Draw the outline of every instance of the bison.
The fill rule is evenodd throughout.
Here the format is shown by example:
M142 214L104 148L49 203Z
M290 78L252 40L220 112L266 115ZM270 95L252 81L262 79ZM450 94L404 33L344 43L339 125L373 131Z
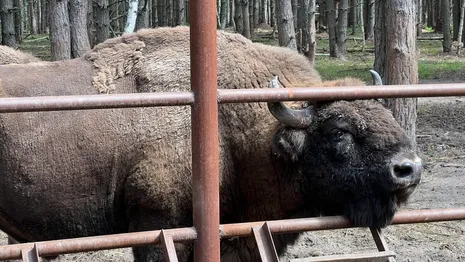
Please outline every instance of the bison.
M185 106L171 107L1 114L0 135L0 228L21 241L35 241L188 226L192 226L191 149L190 108ZM291 108L282 103L260 103L224 104L219 106L220 192L221 223L267 220L338 214L347 216L356 226L384 227L389 224L398 207L405 202L420 181L421 161L417 156L411 142L388 110L374 100L313 102L308 107ZM5 96L23 97L27 96L176 91L190 91L189 29L185 27L148 29L102 42L82 58L64 61L2 66L0 70L0 84ZM269 82L276 74L280 87L296 87L334 85L361 85L360 80L350 79L323 82L305 57L289 49L253 43L239 35L219 31L217 35L218 51L218 88L268 88ZM221 241L222 261L260 261L256 246L247 237ZM155 246L133 248L135 261L162 261L162 248ZM275 235L275 243L280 254L296 239L297 235ZM180 261L190 261L193 257L191 244L176 244Z

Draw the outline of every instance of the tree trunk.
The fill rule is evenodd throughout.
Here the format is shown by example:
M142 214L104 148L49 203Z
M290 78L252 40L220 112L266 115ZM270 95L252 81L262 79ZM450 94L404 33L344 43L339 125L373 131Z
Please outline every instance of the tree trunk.
M250 34L252 37L254 30L255 27L254 22L254 0L247 0L248 2L249 20L249 26Z
M228 17L229 22L228 26L231 27L235 27L235 22L234 18L235 10L234 0L230 0L228 1L229 7L229 19Z
M334 2L334 0L327 0L326 3L327 13L328 29L329 41L330 57L338 57L337 42L336 27L337 29L336 16L336 12Z
M273 29L273 32L277 31L276 30L276 17L277 19L276 12L276 1L279 1L277 0L270 0L270 25Z
M35 13L33 7L34 9L34 0L28 0L27 8L28 22L28 26L27 31L34 33L35 30L37 30L37 25L35 24L35 20L36 21L34 17Z
M127 14L127 21L125 27L124 32L129 33L134 31L136 25L138 10L138 0L130 0Z
M456 41L458 40L459 25L460 23L461 14L462 0L452 0L453 2L453 40Z
M165 0L158 0L157 3L158 22L158 26L160 26L161 27L166 25L166 9L165 11L164 4Z
M430 0L428 1L427 2L428 7L427 20L427 26L433 28L435 27L435 18L434 5L434 1L436 0Z
M422 4L423 0L416 0L417 8L416 18L417 22L417 37L421 36L423 27L422 20L423 9L423 5Z
M20 0L14 0L14 16L15 34L16 42L19 43L21 42L24 29L23 24L22 11L23 13L23 2Z
M148 7L147 9L148 4L148 0L139 0L138 3L137 14L135 30L136 31L142 28L148 28L149 26Z
M309 30L308 39L308 45L309 43L308 52L308 58L312 64L313 65L315 64L316 50L316 32L317 30L315 26L316 8L316 0L309 0L309 19L308 32Z
M253 27L251 28L255 28L259 25L260 15L260 4L259 6L260 0L253 0L254 5L253 6Z
M297 16L298 4L298 0L291 0L292 8L293 21L295 27L296 26L298 22L297 21ZM296 30L296 27L293 29Z
M452 44L451 39L450 24L451 20L450 9L450 1L448 0L442 0L442 10L443 12L442 17L444 18L443 23L443 28L442 28L444 40L443 38L443 52L451 52L451 48Z
M16 39L15 24L14 14L15 10L13 6L13 0L2 0L0 1L1 7L0 5L1 19L2 42L2 45L6 45L15 48L17 48L18 43Z
M154 0L152 1L151 10L152 27L157 27L159 26L158 11L158 1L161 1L159 0Z
M42 8L42 2L41 0L37 0L36 2L36 6L34 8L35 15L34 15L36 19L36 24L37 30L36 34L40 34L41 23L41 19L42 13L41 14Z
M259 3L260 3L259 8L260 8L259 13L259 19L258 24L267 23L267 18L266 20L267 14L267 5L268 1L266 0L260 0Z
M350 0L350 4L349 11L350 9L349 16L349 23L351 27L351 35L355 35L356 31L357 19L357 0Z
M435 20L434 23L434 28L433 28L435 32L440 33L442 29L442 18L443 20L441 13L441 1L443 0L435 0L434 3L434 8L433 6Z
M277 19L278 33L278 41L280 46L284 46L293 49L297 50L297 47L295 35L294 18L293 19L291 0L276 0Z
M185 25L186 23L186 4L185 0L177 0L176 13L176 18L175 25ZM228 2L229 1L225 0L226 4L226 10L228 7ZM226 23L227 13L227 9L226 11L225 18L225 25Z
M349 7L348 2L348 0L340 0L339 2L339 6L337 24L337 35L336 40L337 38L338 54L338 58L345 58L347 50L346 47L347 32L348 12Z
M243 32L243 23L242 4L242 0L234 0L235 6L235 15L234 20L236 27L236 32L242 34Z
M460 20L458 30L458 41L457 54L459 55L461 51L463 43L463 38L462 36L464 24L465 8L465 0L463 0L461 1L461 5Z
M422 5L422 11L421 16L422 14L421 20L423 24L423 28L426 25L427 21L427 11L428 13L427 6L428 6L427 2L431 0L421 0L422 2L421 7Z
M375 17L376 17L375 13L375 9L376 3L375 5L375 0L367 0L367 11L366 32L366 39L369 40L373 40L374 36L374 31Z
M172 0L167 0L165 1L166 17L166 25L168 26L172 26L173 24L173 15L172 4Z
M189 16L189 8L187 8L189 5L189 1L194 1L192 0L185 0L186 2L186 3L184 7L186 10L186 20Z
M243 28L242 35L249 39L251 38L250 22L249 5L249 0L241 0L242 6L242 12L243 24Z
M221 4L220 19L220 29L223 30L225 29L227 21L228 9L228 0L221 0Z
M71 48L70 25L68 9L68 0L51 0L50 5L50 30L51 52L51 60L53 61L69 59L71 58Z
M364 51L366 46L365 34L364 17L364 0L360 0L360 19L362 40L362 51Z
M327 1L319 1L319 10L320 14L319 19L319 28L317 28L319 32L322 32L325 27L327 28L328 26L328 6Z
M94 18L96 29L96 44L100 43L106 40L109 36L110 28L109 29L110 22L108 4L108 0L95 0L93 1L94 5L93 11L94 13Z
M375 59L374 68L382 77L385 84L391 85L414 84L418 83L418 60L416 48L416 32L415 28L416 18L415 7L414 2L401 0L387 0L385 1L378 1L376 7L375 53ZM410 139L416 144L415 130L417 98L402 98L400 99L387 99L387 105L392 111L395 118L405 130Z
M72 58L80 57L88 51L90 50L90 45L88 37L87 28L87 14L88 2L85 0L70 0L69 8L69 12L71 41L71 54Z
M48 32L49 24L49 12L50 10L49 1L46 0L42 0L41 11L42 16L41 17L41 22L40 33L46 33Z
M93 0L87 0L88 10L87 18L88 16L87 23L87 30L89 42L91 48L95 46L96 42L95 31L94 32L95 25L93 17L94 17L93 10Z
M274 26L272 24L273 17L272 16L272 10L273 0L266 0L267 4L267 22L270 26Z
M120 16L121 7L120 9L120 4L114 0L109 0L109 11L111 15L110 24L110 28L112 32L109 33L111 34L109 35L114 36L116 32L121 32L120 28L121 28L119 16L120 18L121 14ZM91 17L93 16L88 16Z
M38 0L34 0L34 4L33 9L34 14L33 17L35 22L33 22L33 32L34 34L38 34L39 33L40 15L40 1Z
M309 29L309 0L299 0L298 4L299 6L297 16L297 30L300 34L298 39L299 39L298 43L297 44L297 50L301 53L305 53L308 51Z

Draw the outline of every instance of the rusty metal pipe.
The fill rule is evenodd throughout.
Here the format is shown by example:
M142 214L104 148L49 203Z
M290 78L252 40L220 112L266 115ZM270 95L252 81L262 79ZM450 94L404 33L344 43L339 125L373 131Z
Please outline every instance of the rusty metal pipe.
M219 95L218 99L220 103L260 102L293 101L303 101L307 100L312 101L345 100L360 99L383 98L425 97L446 96L465 96L465 82L458 84L432 84L410 85L396 85L374 86L328 87L292 88L262 89L223 89L218 91Z
M275 234L286 233L294 233L308 231L329 230L354 227L344 216L329 216L327 217L321 217L294 219L285 220L267 221L271 232ZM397 212L393 219L392 225L401 224L420 223L446 221L465 220L465 207L463 208L433 209L427 210L404 210ZM220 228L222 238L227 238L233 236L243 237L252 235L252 227L260 226L265 222L261 221L262 222L257 222L230 224L221 225Z
M306 100L316 100L320 101L329 100L408 97L465 96L465 83L459 84L412 85L408 86L401 85L381 86L340 87L283 88L273 89L224 89L218 90L217 101L221 103L293 101ZM62 96L0 98L0 113L17 112L42 111L75 110L94 109L140 107L180 105L192 105L194 101L194 94L190 92L158 92L155 93L106 94L98 95Z
M150 231L99 236L78 238L39 242L36 242L39 255L42 256L52 256L62 254L82 252L95 251L107 249L124 248L134 246L141 246L151 244L161 244L161 230L157 230L155 231ZM23 244L19 244L0 246L0 260L19 259L21 258L21 250L33 247L34 243L25 243ZM182 242L195 240L197 234L194 228L171 229L163 231L172 236L174 242Z
M190 24L191 87L194 94L195 102L192 106L191 121L192 125L192 158L193 222L198 235L194 245L194 262L220 262L219 208L219 149L217 87L217 52L216 19L216 0L192 0L189 5L190 11L189 16Z
M106 249L121 248L161 243L161 230L151 231L100 236L49 241L41 242L37 242L37 246L40 256L46 256L79 252L94 251ZM331 216L329 217L319 217L269 221L267 222L271 232L275 234L292 233L307 231L328 230L352 227L351 223L345 218L341 216ZM393 220L393 225L404 224L434 222L461 220L465 220L465 207L463 208L433 209L429 210L403 210L396 213ZM262 226L265 221L257 222L230 224L220 225L221 238L228 238L236 236L243 237L253 235L252 227ZM29 243L25 244L20 244L0 246L0 260L11 259L19 259L21 256L21 248L31 248L34 243ZM172 236L174 242L178 242L191 241L196 239L196 232L194 228L181 228L177 229L168 229L163 232Z
M461 220L465 220L465 208L447 208L443 209L420 210L402 211L397 212L393 219L392 224L401 224L422 223L435 222L446 221Z
M93 95L69 96L53 96L31 97L22 97L0 98L0 113L20 112L43 111L73 110L88 109L122 108L135 107L165 106L176 105L191 105L194 101L194 95L190 92L162 92L158 93L141 93L119 94Z

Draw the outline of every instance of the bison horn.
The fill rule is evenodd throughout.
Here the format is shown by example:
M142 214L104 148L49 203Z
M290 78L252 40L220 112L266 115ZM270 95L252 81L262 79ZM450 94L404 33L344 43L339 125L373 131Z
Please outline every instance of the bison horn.
M372 76L373 80L373 84L376 85L383 85L382 80L379 74L374 70L369 70Z
M314 113L314 109L310 106L300 110L295 110L288 107L281 102L267 102L268 108L271 113L277 120L283 124L296 128L307 128L311 124ZM276 75L270 83L269 88L279 88L278 79Z

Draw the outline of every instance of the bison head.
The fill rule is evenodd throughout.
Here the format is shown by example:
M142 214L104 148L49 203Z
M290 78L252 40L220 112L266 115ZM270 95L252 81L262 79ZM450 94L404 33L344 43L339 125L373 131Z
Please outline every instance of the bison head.
M420 182L421 176L421 162L404 131L393 117L390 111L374 100L356 100L354 101L339 101L312 106L299 110L290 109L281 103L269 103L269 108L273 115L284 125L278 129L273 138L273 152L276 159L285 165L286 175L298 177L302 192L305 197L305 204L309 210L316 210L325 215L345 215L357 226L383 227L389 224L399 205L405 202Z

